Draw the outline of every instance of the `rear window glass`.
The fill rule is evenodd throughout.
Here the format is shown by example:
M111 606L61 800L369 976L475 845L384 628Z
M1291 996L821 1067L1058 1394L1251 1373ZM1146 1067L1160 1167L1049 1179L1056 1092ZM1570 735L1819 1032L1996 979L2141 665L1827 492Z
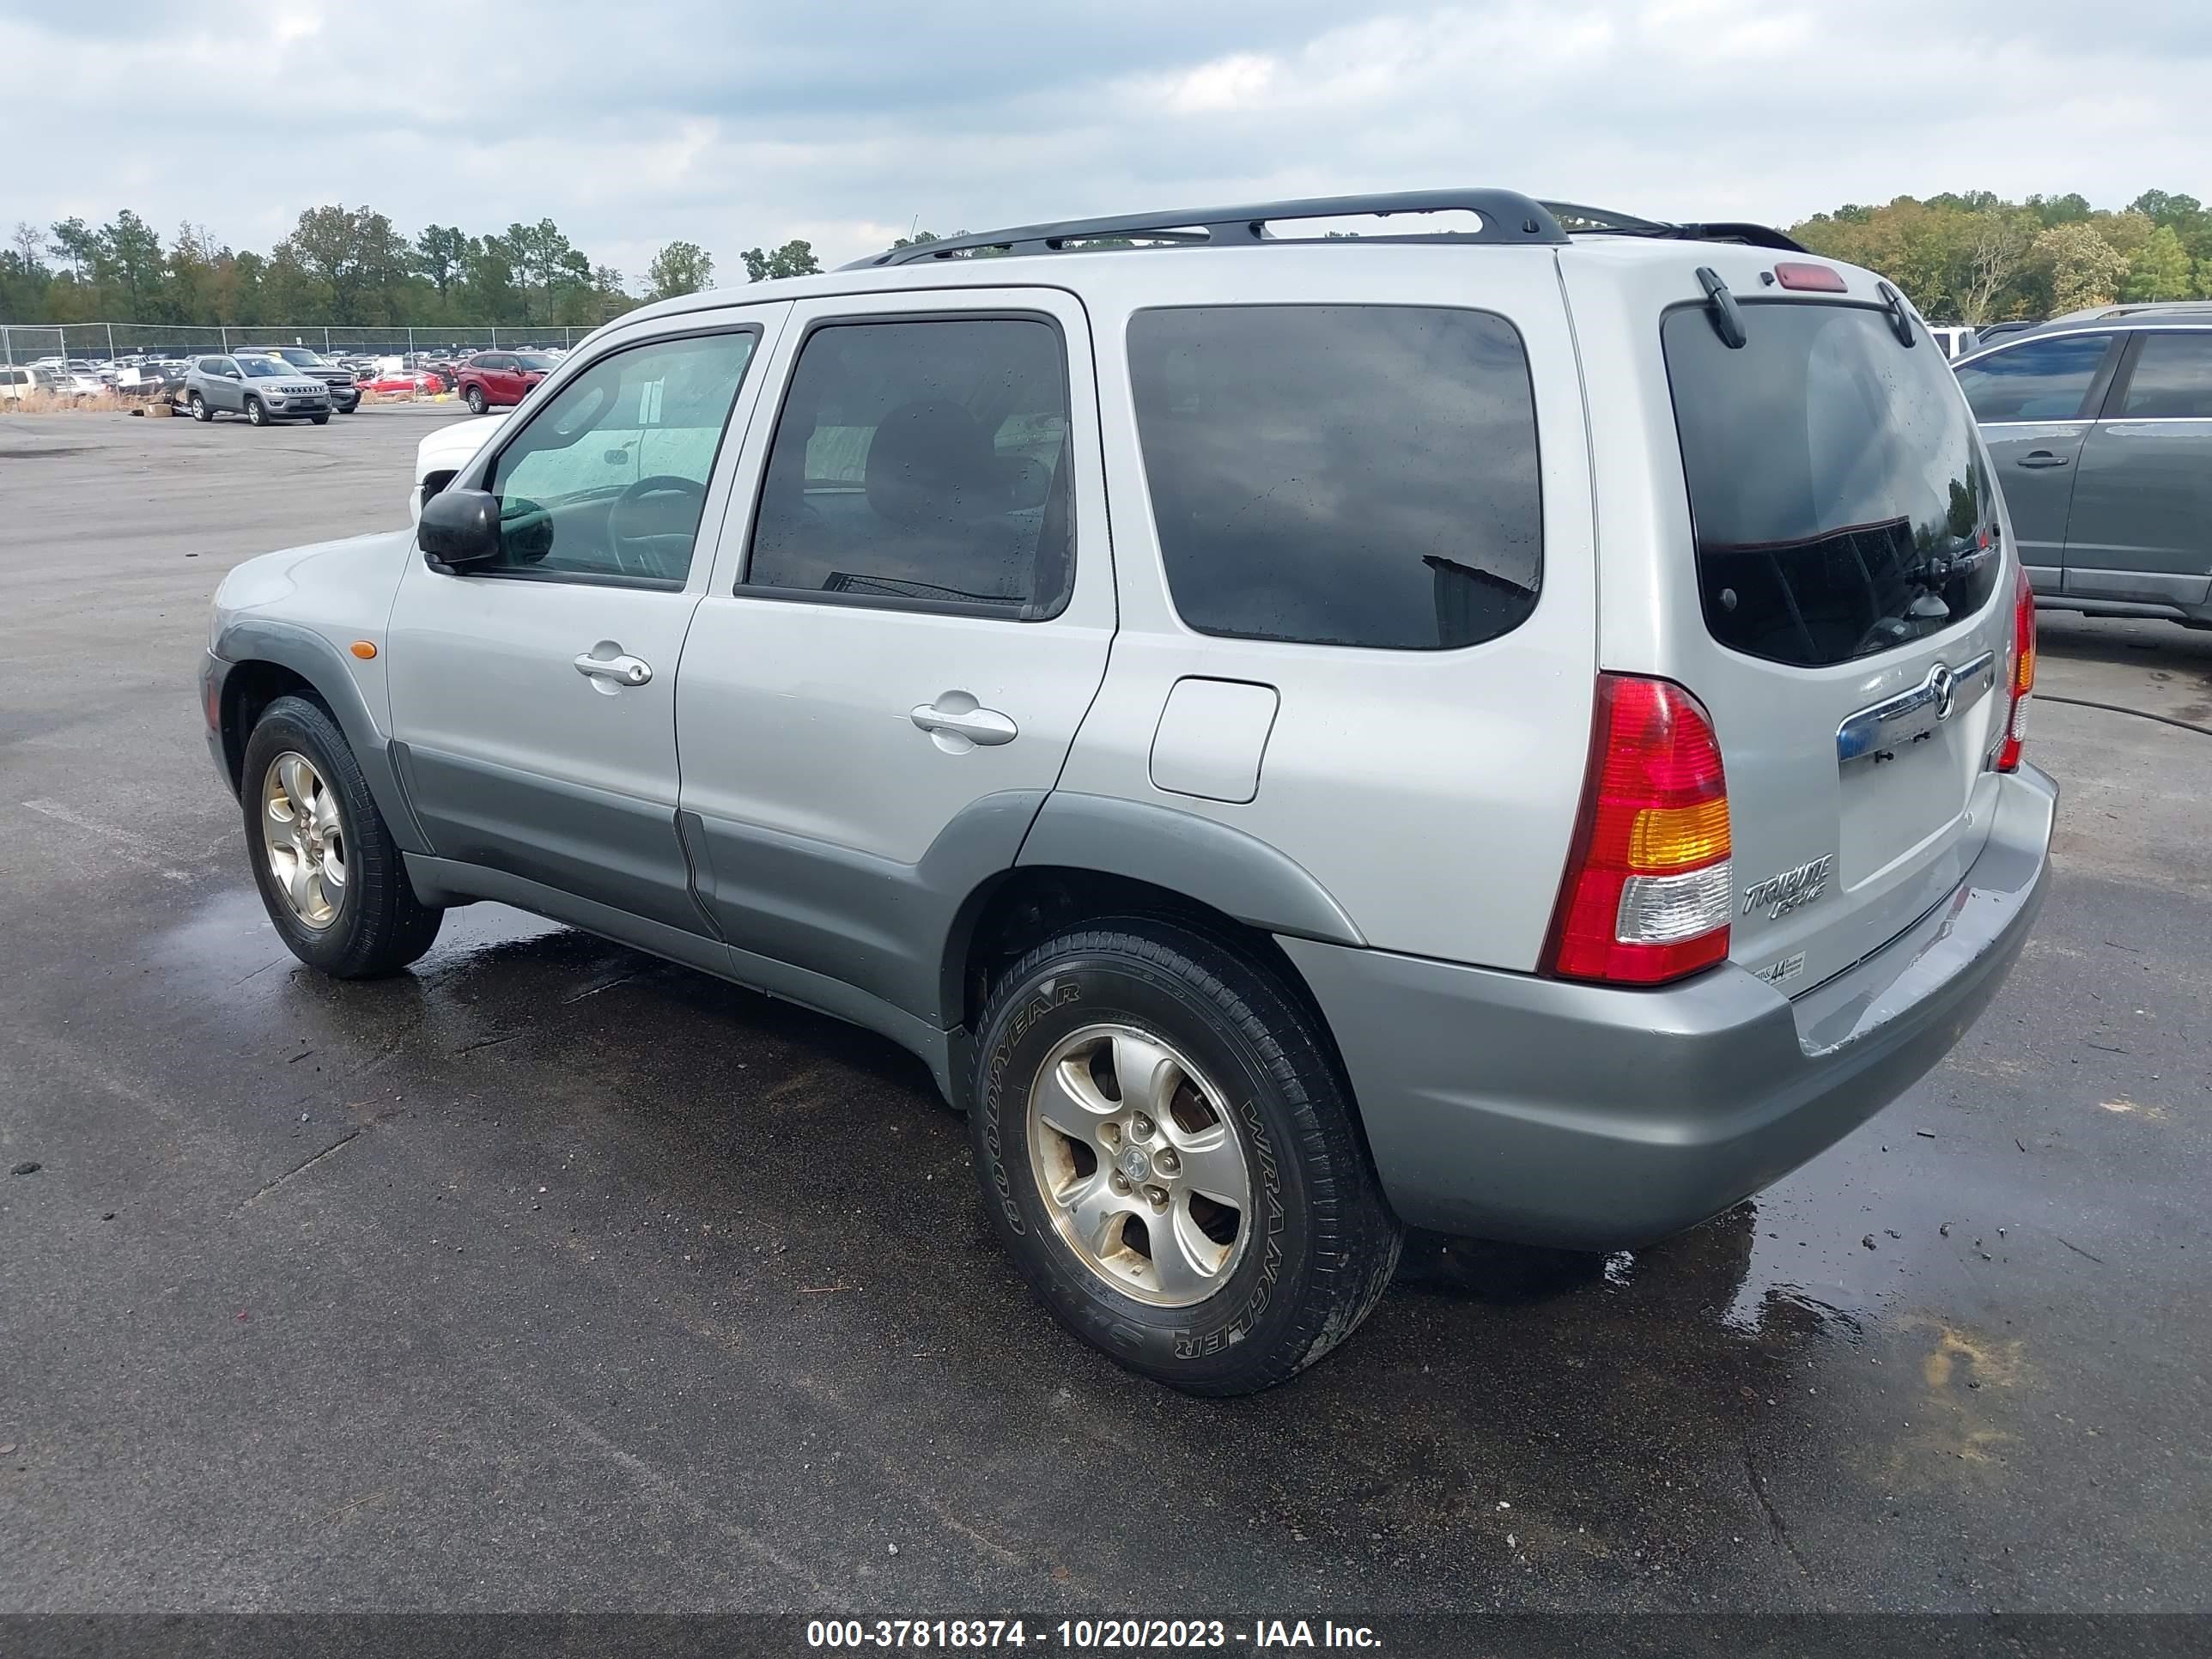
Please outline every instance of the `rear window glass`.
M1979 610L1992 596L2002 559L1994 536L1994 495L1976 448L1974 428L1943 357L1925 336L1915 349L1900 345L1885 313L1866 307L1798 302L1745 306L1746 346L1730 350L1717 336L1704 307L1681 307L1666 315L1662 331L1693 521L1702 606L1711 634L1725 647L1776 661L1819 666L1872 655L1941 630Z
M1171 597L1184 623L1201 633L1256 639L1404 649L1463 647L1517 627L1535 605L1542 542L1536 429L1528 365L1517 331L1500 316L1468 309L1315 305L1209 307L1143 311L1131 319L1127 343L1144 463Z

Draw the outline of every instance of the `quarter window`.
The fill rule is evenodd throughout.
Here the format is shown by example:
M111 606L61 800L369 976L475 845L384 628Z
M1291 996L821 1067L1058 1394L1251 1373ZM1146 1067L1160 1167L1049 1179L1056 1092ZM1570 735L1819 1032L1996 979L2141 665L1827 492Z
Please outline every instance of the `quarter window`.
M1315 305L1203 307L1140 312L1128 327L1130 370L1154 520L1174 602L1185 623L1202 633L1255 639L1405 649L1463 647L1513 629L1534 610L1540 580L1541 520L1536 426L1528 364L1517 331L1502 317L1468 309Z
M2100 334L2068 336L2024 343L1958 368L1957 377L1978 422L2051 422L2081 417L2083 404L2112 337Z
M750 329L663 341L614 352L589 366L544 405L498 457L484 487L500 500L501 550L489 572L552 578L617 579L679 586L688 575L708 487L725 428L758 336Z
M823 325L805 340L771 444L744 583L753 588L836 594L936 608L981 609L1028 620L1057 615L1067 597L1073 567L1068 400L1064 348L1056 326L1036 318L946 318Z
M2152 333L2144 337L2130 377L2121 418L2154 419L2212 419L2212 330L2202 332Z

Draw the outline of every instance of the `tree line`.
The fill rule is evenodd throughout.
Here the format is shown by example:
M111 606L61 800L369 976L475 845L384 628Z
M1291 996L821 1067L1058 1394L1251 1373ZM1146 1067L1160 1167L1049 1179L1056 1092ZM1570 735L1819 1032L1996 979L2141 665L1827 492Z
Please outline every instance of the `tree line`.
M2212 216L2196 198L2151 189L2118 210L2095 209L2079 193L2009 202L1985 191L1896 199L1884 206L1846 205L1790 228L1809 249L1878 270L1898 284L1931 321L1977 325L2016 319L2043 319L2108 302L2212 298Z
M690 241L668 242L651 259L639 294L612 265L594 262L549 218L481 234L432 223L410 239L384 212L335 204L303 211L292 231L266 252L233 249L189 222L167 238L128 208L97 228L76 216L45 227L18 221L0 255L0 321L23 324L106 322L182 325L529 325L592 326L646 301L711 287L715 263L705 249ZM772 250L756 247L741 255L750 281L819 270L810 244L796 239Z
M715 262L699 244L678 240L660 247L635 286L611 265L593 262L549 218L481 234L432 223L410 238L376 210L334 204L303 211L292 232L266 252L234 250L189 222L166 241L149 222L127 208L98 228L74 217L45 227L18 222L0 256L0 320L19 323L123 322L153 324L592 326L640 303L713 286ZM2009 202L1985 191L1898 198L1883 206L1848 204L1790 227L1808 248L1876 270L1896 283L1931 319L1975 325L2015 318L2041 318L2109 301L2212 298L2212 214L2194 197L2151 189L2120 210L2095 209L2079 193ZM740 255L749 282L819 270L809 242L794 240ZM919 228L895 246L938 240Z

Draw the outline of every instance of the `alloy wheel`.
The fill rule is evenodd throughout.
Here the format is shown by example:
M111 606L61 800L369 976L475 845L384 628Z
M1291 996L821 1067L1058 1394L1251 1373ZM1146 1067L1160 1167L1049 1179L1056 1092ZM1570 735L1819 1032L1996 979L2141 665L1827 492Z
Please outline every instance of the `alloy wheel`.
M1223 1094L1189 1061L1158 1037L1130 1024L1107 1023L1085 1027L1058 1043L1039 1071L1028 1105L1031 1170L1061 1239L1096 1278L1143 1304L1170 1308L1191 1306L1218 1292L1240 1262L1252 1229L1252 1180L1242 1138Z
M264 775L260 822L264 857L276 884L295 916L306 927L320 931L337 920L344 898L347 878L345 829L336 795L312 762L297 751L288 750L274 757Z

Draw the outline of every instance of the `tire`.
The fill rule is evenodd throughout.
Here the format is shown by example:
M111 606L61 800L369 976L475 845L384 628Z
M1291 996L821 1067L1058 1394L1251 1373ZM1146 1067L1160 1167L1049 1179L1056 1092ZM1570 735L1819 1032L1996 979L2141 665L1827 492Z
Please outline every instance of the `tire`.
M1030 1286L1062 1325L1129 1370L1188 1393L1216 1396L1252 1393L1286 1380L1329 1352L1364 1321L1389 1282L1403 1240L1352 1124L1352 1103L1324 1036L1272 973L1215 940L1170 922L1119 917L1039 945L1000 978L979 1022L969 1127L989 1223ZM1139 1240L1126 1221L1103 1226L1112 1249L1085 1251L1074 1240L1086 1223L1048 1189L1091 1194L1100 1212L1115 1205L1150 1223ZM1248 1202L1231 1224L1198 1189L1208 1168L1217 1191L1230 1183L1209 1117L1238 1142ZM1089 1110L1097 1130L1087 1176L1079 1141L1032 1116L1032 1091L1042 1082L1054 1116ZM1143 1110L1110 1133L1096 1107L1122 1115L1163 1095L1121 1085L1121 1074L1170 1079L1149 1139ZM1176 1301L1150 1243L1155 1224L1185 1285ZM1073 1066L1079 1088L1070 1096L1050 1087ZM1172 1237L1191 1238L1186 1221L1205 1228L1187 1255ZM1176 1180L1188 1184L1161 1210L1155 1197ZM1209 1248L1221 1255L1211 1271L1188 1264ZM1133 1197L1108 1197L1103 1181Z
M286 696L270 703L246 744L240 793L251 867L265 908L287 947L302 961L338 979L362 979L390 975L419 958L436 939L444 911L422 903L415 896L401 858L356 759L335 720L321 705L301 696ZM279 872L281 832L264 833L272 787L313 800L328 799L342 883L324 880L318 891L331 914L311 915L319 906L296 904ZM304 759L319 789L300 789L289 783L279 763ZM306 813L300 821L329 822L319 815Z
M312 424L320 427L329 425L331 417L328 412L312 415L308 417Z
M480 386L471 385L465 389L465 399L472 415L481 416L487 412L488 405L487 398Z
M270 425L270 417L264 406L258 398L249 396L245 399L244 412L250 424L258 427Z
M211 422L213 412L200 392L195 392L189 395L188 406L191 418L201 422Z

